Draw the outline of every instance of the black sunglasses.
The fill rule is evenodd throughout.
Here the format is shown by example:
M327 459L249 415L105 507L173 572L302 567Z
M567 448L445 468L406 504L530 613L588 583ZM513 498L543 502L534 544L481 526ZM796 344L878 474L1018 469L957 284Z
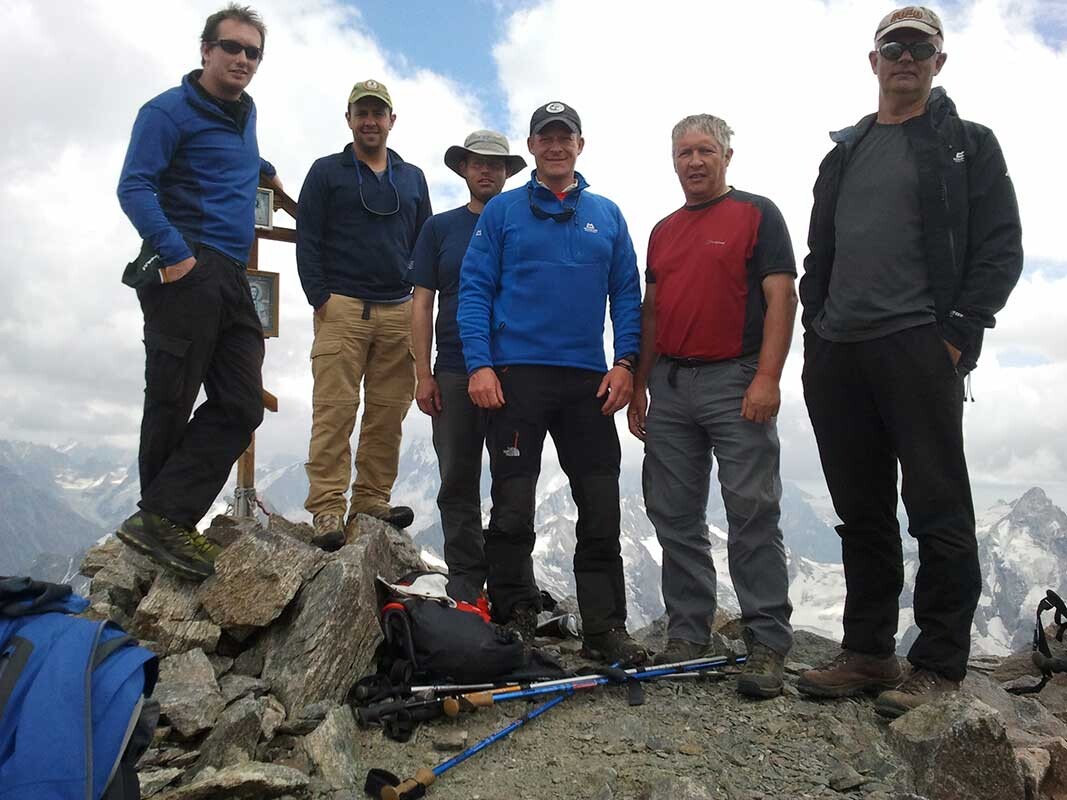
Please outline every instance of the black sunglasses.
M219 39L206 42L210 46L218 45L225 53L232 55L236 55L243 51L247 58L251 61L259 61L264 53L260 47L252 46L246 46L235 40L229 39Z
M577 205L577 201L574 206L566 207L560 212L550 212L538 206L533 199L532 190L528 189L529 207L535 218L542 220L546 220L550 219L558 223L563 223L572 219L576 213Z
M891 41L882 44L878 49L880 55L890 61L898 61L906 51L916 61L923 61L928 59L939 52L938 48L930 42L921 41L908 44Z

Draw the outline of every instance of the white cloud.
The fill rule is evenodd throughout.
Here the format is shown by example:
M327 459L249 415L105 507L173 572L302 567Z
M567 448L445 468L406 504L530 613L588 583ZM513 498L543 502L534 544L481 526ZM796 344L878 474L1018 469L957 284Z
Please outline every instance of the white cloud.
M137 237L119 210L113 191L137 107L198 64L197 35L214 2L45 4L0 0L0 98L7 116L0 144L0 238L5 244L0 270L5 289L0 299L0 438L99 438L130 446L136 441L143 368L139 311L134 294L119 283L120 268L137 251ZM556 0L515 12L494 49L514 141L521 147L532 108L548 99L565 99L582 112L588 146L578 165L598 191L620 203L641 254L653 223L682 202L669 160L669 129L683 115L705 110L725 117L737 132L730 182L772 198L785 212L798 258L803 256L812 181L829 143L825 132L851 123L875 106L876 86L865 61L873 26L885 10L883 3L792 1L732 4L669 0L649 5ZM1067 275L1059 231L1067 162L1056 154L1057 133L1067 128L1067 109L1057 94L1067 83L1067 47L1051 48L1034 30L1042 4L983 1L945 14L949 59L941 79L964 116L991 125L1005 150L1022 206L1027 256L1062 268L1026 277L991 333L967 412L968 453L977 480L1065 484L1067 436L1056 409L1067 392ZM344 101L354 80L374 76L390 86L399 119L389 144L426 171L437 211L459 204L463 185L441 164L443 150L485 121L477 102L485 87L462 85L411 65L405 54L386 51L376 42L357 11L322 0L299 5L258 3L269 27L265 61L251 88L259 109L259 143L295 196L312 160L345 144ZM259 455L305 453L309 423L311 318L296 275L291 246L263 245L260 266L282 272L281 338L268 341L265 382L280 398L283 413L269 417L259 436ZM799 351L787 366L781 422L784 473L794 479L818 475L818 463L799 390ZM1037 352L1040 366L1001 367L996 356L1009 351ZM424 433L426 422L412 410L408 428ZM627 441L628 459L639 458L637 443Z

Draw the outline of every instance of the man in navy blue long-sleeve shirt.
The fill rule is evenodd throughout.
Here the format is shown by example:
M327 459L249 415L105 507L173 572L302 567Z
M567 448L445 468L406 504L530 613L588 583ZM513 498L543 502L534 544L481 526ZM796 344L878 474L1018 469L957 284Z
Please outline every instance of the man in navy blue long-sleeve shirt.
M254 204L261 173L280 190L274 168L258 156L255 106L245 90L262 60L266 28L252 9L231 6L208 17L201 38L202 69L187 74L181 84L144 104L135 121L118 189L121 206L144 241L141 262L152 267L138 271L137 290L145 321L146 384L139 453L140 510L121 524L117 537L183 578L200 579L212 573L216 549L195 528L221 490L237 457L246 449L263 415L261 373L264 348L261 328L244 272L254 234ZM189 417L201 386L208 399Z
M404 528L414 520L411 508L391 505L391 490L397 474L402 423L414 396L415 368L411 342L411 285L407 274L418 231L432 213L425 177L419 168L407 163L385 145L396 118L387 88L376 80L357 82L349 97L346 116L353 139L341 152L320 158L312 165L300 193L297 221L297 265L304 291L312 308L315 335L311 356L314 383L312 429L307 470L310 491L304 506L313 516L316 543L329 551L342 546L353 531L356 513L369 514ZM350 443L363 384L365 403L355 461L356 475L348 505L348 522L343 522L352 464Z

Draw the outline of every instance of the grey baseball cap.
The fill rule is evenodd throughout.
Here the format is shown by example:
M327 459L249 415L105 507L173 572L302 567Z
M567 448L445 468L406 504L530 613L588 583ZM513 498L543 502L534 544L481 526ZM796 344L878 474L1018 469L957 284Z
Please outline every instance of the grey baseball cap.
M526 167L526 161L522 156L510 154L508 139L502 134L489 130L477 130L467 136L462 146L456 145L449 147L444 156L444 162L450 169L462 176L458 165L470 154L504 158L508 177L515 175Z

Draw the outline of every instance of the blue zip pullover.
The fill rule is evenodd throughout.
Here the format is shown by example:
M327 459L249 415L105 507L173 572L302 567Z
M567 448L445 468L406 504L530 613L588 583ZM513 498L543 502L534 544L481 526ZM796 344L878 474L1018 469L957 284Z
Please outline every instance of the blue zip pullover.
M260 173L275 175L274 167L260 158L256 135L256 111L250 97L251 109L243 129L217 105L201 95L194 84L203 70L195 70L183 78L182 84L155 97L141 108L134 124L118 187L119 203L139 233L170 266L194 255L189 244L200 244L218 251L241 264L246 264L254 236L254 206Z
M577 172L578 186L562 200L536 180L536 169L527 185L498 195L485 206L462 264L458 320L468 374L482 367L526 364L571 367L606 372L603 340L606 303L609 298L616 359L639 352L641 294L635 253L624 218L614 202L586 191L589 183ZM577 210L565 223L535 217L530 203L549 213L562 213L570 207Z

